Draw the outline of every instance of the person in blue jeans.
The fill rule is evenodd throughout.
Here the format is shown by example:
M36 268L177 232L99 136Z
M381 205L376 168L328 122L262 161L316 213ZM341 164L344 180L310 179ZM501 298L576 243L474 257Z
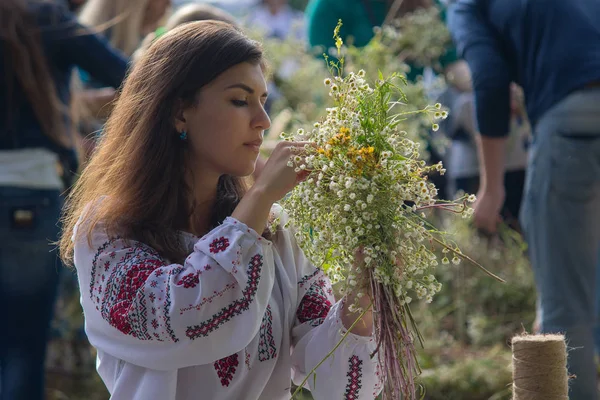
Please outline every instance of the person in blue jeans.
M600 0L456 0L450 9L449 27L461 55L466 59L472 72L480 137L481 184L475 209L475 224L491 233L496 230L499 210L504 199L503 170L509 115L509 83L514 82L523 87L534 138L530 150L524 196L521 213L521 224L528 244L538 292L538 313L541 333L565 332L569 348L569 372L577 377L570 382L570 400L598 400L594 344L594 325L598 323L597 282L600 234Z
M61 264L54 249L59 232L58 222L62 206L61 194L68 186L66 177L78 167L68 111L71 90L69 85L72 67L80 65L110 86L118 87L126 74L127 61L104 41L79 24L68 10L57 2L26 0L1 0L0 5L0 59L4 60L0 65L0 303L4 306L0 328L0 400L35 400L44 398L44 364L49 326L52 315Z

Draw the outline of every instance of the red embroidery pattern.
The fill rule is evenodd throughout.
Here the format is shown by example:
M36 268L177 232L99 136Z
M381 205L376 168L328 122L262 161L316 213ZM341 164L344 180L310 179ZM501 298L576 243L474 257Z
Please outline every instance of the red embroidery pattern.
M326 281L323 279L319 279L312 284L302 299L296 313L298 320L302 323L308 322L312 326L316 326L321 325L331 309L332 305L325 292L325 287L328 286Z
M216 371L221 383L223 387L228 387L235 373L239 363L237 353L219 360L214 363L214 367Z
M106 242L97 250L92 261L91 275L90 288L90 296L94 301L94 287L96 279L96 272L98 267L97 263L100 256L105 251L107 247L114 244L117 239L113 239ZM110 265L110 261L106 261L104 264L104 269L107 270ZM114 260L115 255L114 251L108 255ZM99 309L98 304L96 309Z
M171 304L171 286L167 284L167 288L164 306L164 316L165 328L170 337L173 342L177 342L180 340L176 336L171 326L170 322L170 318L171 310L170 312ZM177 267L170 271L166 282L170 282L172 276L180 274L184 269L183 267Z
M200 272L194 272L196 273L191 273L186 275L181 278L177 284L177 285L182 286L185 288L192 288L196 287L199 283L199 276Z
M223 289L219 291L213 291L213 295L208 297L204 297L200 303L196 305L191 305L188 307L180 309L181 316L184 312L192 310L200 310L204 304L208 303L212 303L215 298L223 296L224 293L237 287L237 283L233 282L225 285Z
M143 340L151 339L148 329L146 302L141 289L153 271L165 265L156 252L147 246L137 242L136 245L128 249L126 254L113 267L102 298L101 311L103 318L116 328L122 332Z
M322 272L320 269L315 270L312 274L304 276L298 283L298 285L300 288L304 287L304 286L308 281Z
M209 245L210 251L210 252L215 254L226 250L229 246L229 241L226 237L223 237L216 239Z
M245 364L249 371L251 369L250 360L251 356L249 355L251 354L246 351L248 350L245 350Z
M242 298L236 300L229 305L223 308L209 319L198 325L188 327L186 331L186 335L193 340L199 337L205 337L236 316L247 310L254 299L260 279L260 274L263 263L261 254L257 254L251 260L247 268L248 279L242 293Z
M272 328L272 310L269 304L263 317L259 332L258 357L259 361L266 361L275 358L277 355L277 351L273 335Z
M100 246L95 256L92 265L92 272L91 293L95 291L103 296L92 296L92 300L104 319L111 325L123 333L141 340L164 340L165 335L159 335L149 330L156 330L163 325L170 339L176 343L179 339L175 336L170 324L170 292L167 288L164 306L165 315L156 319L156 308L147 304L147 297L151 303L155 303L156 297L152 292L147 296L143 289L146 282L153 273L157 276L156 272L164 273L160 268L167 265L155 250L139 242L133 242L132 246L123 249L125 254L117 260L115 251L106 254L106 249L111 245L115 247L115 242L120 239L114 239ZM113 259L108 264L104 264L106 279L101 279L99 283L95 273L97 264L103 254ZM169 271L169 276L181 272L181 268ZM150 287L157 287L159 282L153 279L150 283ZM150 306L151 316L147 315ZM164 325L159 322L162 318Z
M348 380L346 387L345 395L344 400L355 400L359 398L359 392L362 387L362 365L363 361L359 359L355 354L349 360L349 370L347 374Z
M373 397L375 398L378 396L381 391L383 387L383 381L380 364L381 363L377 363L376 368L376 377L377 379L375 385L374 384Z

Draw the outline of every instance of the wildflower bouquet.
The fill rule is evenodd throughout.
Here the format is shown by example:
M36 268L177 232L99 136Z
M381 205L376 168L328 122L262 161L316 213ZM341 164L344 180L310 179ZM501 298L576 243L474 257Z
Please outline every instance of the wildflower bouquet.
M416 399L415 376L420 372L415 353L415 341L423 342L411 314L409 306L414 297L430 302L441 287L432 272L439 263L434 247L443 246L442 264L457 263L468 257L447 241L444 235L426 221L424 211L439 207L452 212L470 214L466 204L475 200L474 196L465 196L453 202L436 201L437 189L426 177L433 172L445 173L442 164L428 166L419 157L419 146L398 128L400 122L415 114L429 115L434 130L438 128L436 121L446 116L439 105L429 106L417 111L395 112L400 103L391 100L403 95L398 83L400 77L394 74L386 78L382 74L372 87L367 81L363 70L343 76L343 56L336 62L330 61L331 77L324 80L334 104L323 120L307 131L300 129L294 134L283 136L289 140L308 140L316 145L306 147L305 156L295 155L287 164L297 170L313 171L308 179L297 186L283 204L297 230L297 240L311 261L322 268L334 283L340 283L344 293L357 292L357 298L371 296L375 322L375 333L378 341L377 354L386 378L384 393L386 397L399 398L401 393L407 398ZM335 33L338 52L342 44L337 25ZM364 313L357 303L350 305L350 310ZM362 253L360 265L354 260L358 250Z

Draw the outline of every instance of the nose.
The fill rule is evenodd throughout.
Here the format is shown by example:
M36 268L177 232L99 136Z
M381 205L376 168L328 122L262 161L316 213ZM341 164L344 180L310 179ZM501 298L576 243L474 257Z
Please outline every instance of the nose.
M254 118L252 122L253 126L253 128L262 130L266 130L270 128L271 124L271 123L270 119L266 111L263 106L261 106L257 114Z

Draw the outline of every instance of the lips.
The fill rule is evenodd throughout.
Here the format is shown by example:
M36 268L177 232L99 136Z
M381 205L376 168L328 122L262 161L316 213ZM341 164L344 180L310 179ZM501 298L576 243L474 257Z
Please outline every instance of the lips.
M263 141L261 140L255 140L255 141L244 143L244 146L248 147L258 152L259 151Z

